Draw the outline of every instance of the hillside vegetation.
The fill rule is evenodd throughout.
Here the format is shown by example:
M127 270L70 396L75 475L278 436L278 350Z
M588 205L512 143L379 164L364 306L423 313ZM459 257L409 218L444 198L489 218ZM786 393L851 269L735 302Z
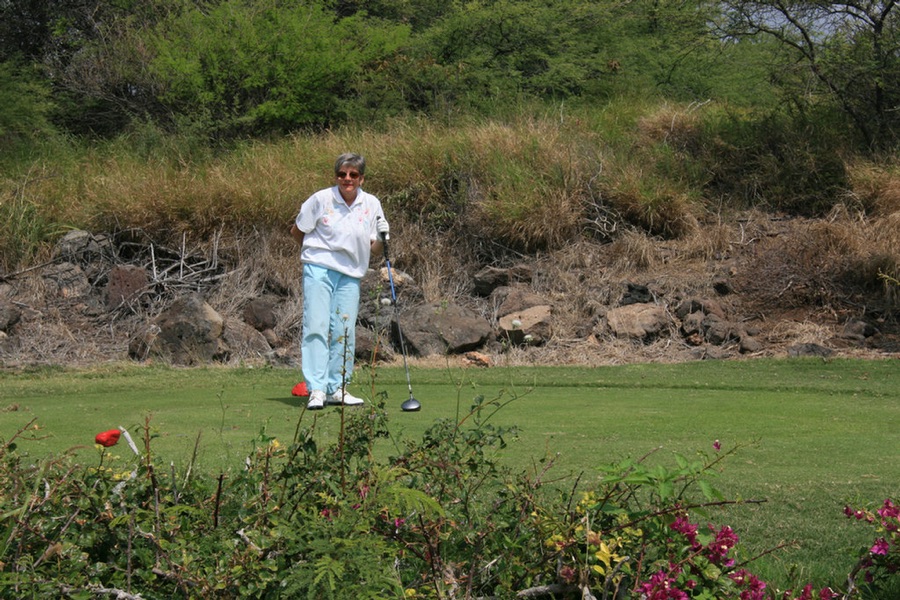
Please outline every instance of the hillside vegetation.
M759 311L805 309L841 323L851 314L891 326L899 264L896 223L900 216L900 173L895 162L899 62L888 49L898 40L892 3L847 12L841 3L691 2L682 4L479 0L475 2L310 1L305 3L156 0L144 3L4 3L0 8L0 140L0 275L24 294L22 275L48 260L53 243L73 227L116 236L137 234L159 246L195 249L222 257L241 284L223 291L224 311L266 288L293 289L295 251L284 233L303 199L330 182L331 161L342 151L358 151L369 159L366 188L383 200L394 230L395 266L413 275L429 301L465 298L477 268L529 262L541 270L535 290L555 297L559 340L580 338L602 290L631 278L672 290L698 290L723 269L736 275Z

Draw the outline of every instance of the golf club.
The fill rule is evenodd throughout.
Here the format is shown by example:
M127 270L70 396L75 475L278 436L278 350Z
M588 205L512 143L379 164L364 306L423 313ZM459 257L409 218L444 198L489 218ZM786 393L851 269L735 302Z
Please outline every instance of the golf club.
M392 274L392 269L389 257L388 247L389 233L382 233L383 253L386 263L391 293L391 297L399 342L405 371L409 394L409 398L401 404L401 409L406 412L411 412L420 410L421 406L420 402L413 396L409 369L408 365L406 348L399 320L397 305L397 297Z

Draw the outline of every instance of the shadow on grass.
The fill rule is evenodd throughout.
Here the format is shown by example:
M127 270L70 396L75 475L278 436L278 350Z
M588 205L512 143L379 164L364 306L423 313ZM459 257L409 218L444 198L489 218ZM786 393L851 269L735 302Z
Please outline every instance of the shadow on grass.
M289 397L273 397L265 398L266 401L276 402L280 402L289 406L297 408L301 408L305 407L307 402L307 398L301 397L287 396Z

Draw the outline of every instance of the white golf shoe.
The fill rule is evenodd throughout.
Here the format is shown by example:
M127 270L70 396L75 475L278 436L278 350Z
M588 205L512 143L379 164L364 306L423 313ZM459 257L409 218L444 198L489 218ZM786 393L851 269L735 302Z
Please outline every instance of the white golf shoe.
M310 394L309 399L307 405L307 410L319 410L324 408L325 404L325 395L324 391L318 390L313 390Z
M345 390L342 389L328 396L325 404L330 405L358 406L364 404L364 400L354 396Z

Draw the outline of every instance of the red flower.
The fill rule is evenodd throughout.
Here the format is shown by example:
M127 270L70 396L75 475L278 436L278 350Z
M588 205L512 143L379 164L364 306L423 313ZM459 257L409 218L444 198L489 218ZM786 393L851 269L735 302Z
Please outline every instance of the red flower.
M110 447L115 445L119 440L121 433L118 429L113 429L97 434L94 442L105 447Z

